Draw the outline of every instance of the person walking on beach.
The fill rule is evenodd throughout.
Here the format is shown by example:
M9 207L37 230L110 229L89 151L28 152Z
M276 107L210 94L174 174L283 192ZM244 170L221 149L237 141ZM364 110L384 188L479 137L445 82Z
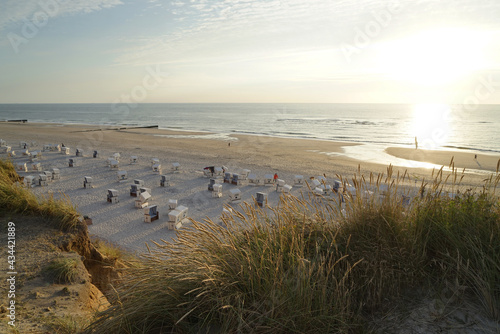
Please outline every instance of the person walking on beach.
M274 183L276 183L278 178L278 174L276 172L274 175Z

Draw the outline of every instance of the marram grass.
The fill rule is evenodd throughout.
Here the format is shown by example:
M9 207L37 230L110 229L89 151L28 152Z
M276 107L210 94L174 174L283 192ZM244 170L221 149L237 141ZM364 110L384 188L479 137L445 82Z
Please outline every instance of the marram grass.
M59 229L66 231L73 229L79 224L78 218L80 215L68 197L63 194L63 199L55 199L52 194L45 196L37 196L22 185L21 180L16 171L11 161L7 160L0 160L0 207L5 211L23 214L36 215L45 218L50 218L53 222L57 223Z
M193 222L193 227L180 232L176 241L157 244L141 261L126 271L123 283L117 287L115 299L108 310L98 315L97 320L86 329L88 333L358 333L373 331L368 321L377 312L384 312L391 300L400 299L407 291L418 289L432 291L451 282L466 296L480 302L487 313L495 320L500 320L500 212L498 198L495 193L499 178L497 172L481 190L464 189L459 183L464 175L455 170L445 176L444 170L437 171L429 182L423 181L415 188L408 187L414 182L407 173L394 175L390 166L386 175L365 177L359 174L351 180L342 180L356 185L356 194L336 196L329 200L307 195L302 198L284 197L277 208L263 210L247 203L224 218L222 226L211 221Z

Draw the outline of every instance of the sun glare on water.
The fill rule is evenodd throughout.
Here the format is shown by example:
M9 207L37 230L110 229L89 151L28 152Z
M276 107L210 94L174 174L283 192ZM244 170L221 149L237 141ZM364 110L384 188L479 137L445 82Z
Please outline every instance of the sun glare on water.
M430 149L434 149L446 145L451 131L450 121L451 119L451 109L449 105L443 104L418 104L414 106L411 127L411 132L416 139L416 144L419 148Z

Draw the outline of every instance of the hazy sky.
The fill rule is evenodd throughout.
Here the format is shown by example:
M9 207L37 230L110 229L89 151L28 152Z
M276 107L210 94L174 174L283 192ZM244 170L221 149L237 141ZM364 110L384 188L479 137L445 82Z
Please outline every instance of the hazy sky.
M430 103L435 102L458 103L500 103L500 0L402 0L398 1L352 0L171 0L0 0L0 103L43 103L186 102L358 102Z

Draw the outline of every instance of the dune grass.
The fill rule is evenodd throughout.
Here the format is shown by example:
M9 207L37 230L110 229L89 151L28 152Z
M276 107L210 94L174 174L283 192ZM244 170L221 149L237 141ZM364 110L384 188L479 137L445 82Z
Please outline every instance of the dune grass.
M455 170L445 175L442 169L434 174L429 184L424 179L416 189L408 186L412 183L408 174L393 176L391 166L386 174L365 178L360 174L348 181L356 186L356 194L337 195L328 200L307 195L301 198L286 196L276 208L264 210L249 204L225 217L222 226L212 221L193 222L193 227L181 231L176 242L161 242L135 265L128 269L111 308L99 315L86 332L141 333L198 333L202 332L239 333L362 333L372 330L367 320L376 312L382 312L390 302L417 288L440 293L440 287L451 282L460 293L482 303L485 311L495 320L500 320L500 209L496 190L500 177L498 173L489 178L482 190L463 189L459 182L464 175Z
M58 224L56 227L63 231L68 231L77 227L79 223L78 219L80 215L68 197L64 193L61 199L55 199L52 194L45 196L37 196L28 189L22 186L22 180L17 173L14 166L10 160L0 160L0 207L4 210L11 212L39 216L43 218L53 218L50 220Z

